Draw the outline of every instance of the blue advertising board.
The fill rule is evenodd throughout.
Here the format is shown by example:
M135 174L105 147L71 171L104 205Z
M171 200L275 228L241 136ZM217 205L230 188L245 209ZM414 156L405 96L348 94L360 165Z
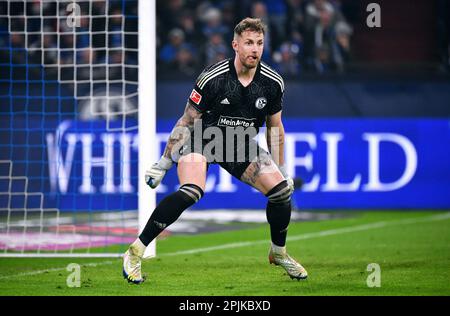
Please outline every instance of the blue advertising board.
M291 177L301 177L304 183L302 190L294 192L294 200L299 208L314 209L348 209L367 208L371 209L408 208L450 208L450 120L422 119L320 119L308 120L287 118L284 122L286 133L285 146L286 168ZM194 207L199 208L245 208L256 209L265 207L266 198L248 186L233 178L216 164L209 169L205 197ZM170 192L175 190L177 184L176 173L172 171L167 174L160 192ZM159 131L168 133L173 125L173 121L159 121ZM167 136L160 133L160 139L165 140ZM161 142L161 149L166 144Z
M292 177L301 177L304 183L302 190L294 192L294 201L300 209L418 209L450 208L450 121L443 119L301 119L286 118L284 122L286 132L285 145L286 167ZM136 130L130 129L124 133L107 125L102 121L85 122L69 120L61 122L47 120L44 129L41 121L29 119L25 122L16 117L15 123L3 122L2 137L0 159L10 159L30 176L30 186L44 193L46 205L68 211L81 210L132 210L137 208L137 194L138 136ZM265 209L266 198L216 165L212 165L209 169L204 198L192 209ZM178 183L175 167L166 174L162 183L157 189L157 200L178 189ZM158 120L157 155L161 155L175 120ZM18 149L27 146L34 150L25 152Z

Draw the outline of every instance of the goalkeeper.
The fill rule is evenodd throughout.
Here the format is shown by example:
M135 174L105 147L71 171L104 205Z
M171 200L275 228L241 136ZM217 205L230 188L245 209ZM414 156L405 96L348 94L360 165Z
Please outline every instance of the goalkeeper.
M146 173L146 182L153 189L159 185L167 171L176 163L180 186L178 191L165 197L155 209L141 234L125 253L123 261L123 275L130 282L138 284L144 281L141 272L141 260L147 245L166 228L177 220L184 210L200 200L204 194L208 165L215 162L239 180L252 186L268 198L266 213L270 227L271 241L269 252L269 262L283 267L291 278L300 279L308 278L306 270L286 252L286 238L291 215L291 196L293 189L293 181L286 173L283 154L284 130L281 118L284 83L281 76L261 61L264 43L265 27L261 20L246 18L235 27L232 45L235 52L235 58L224 60L205 69L199 77L189 98L182 117L178 121L169 138L162 157ZM238 137L238 142L228 142L228 138L215 136L215 144L220 141L223 146L216 146L214 153L207 151L209 147L202 136L200 140L196 132L199 128L204 136L208 130L221 131L225 134L231 131L236 135L244 130L244 140ZM258 146L253 137L265 122L267 129L266 137L270 154ZM226 160L222 155L221 149L225 149Z

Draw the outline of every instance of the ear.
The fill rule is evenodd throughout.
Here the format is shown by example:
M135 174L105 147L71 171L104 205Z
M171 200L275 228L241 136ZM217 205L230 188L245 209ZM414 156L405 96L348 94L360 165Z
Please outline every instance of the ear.
M238 44L236 40L233 40L232 43L232 47L235 52L237 52L238 48Z

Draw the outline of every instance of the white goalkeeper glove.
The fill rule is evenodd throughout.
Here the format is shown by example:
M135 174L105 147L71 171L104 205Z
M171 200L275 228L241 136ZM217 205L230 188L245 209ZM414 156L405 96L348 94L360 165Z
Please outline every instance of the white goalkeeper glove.
M167 171L171 168L173 164L172 160L163 156L162 156L158 162L153 164L145 173L145 182L153 189L157 187L161 182Z
M294 183L293 179L289 176L284 165L283 166L279 166L279 169L283 176L286 180L288 184L292 191L294 190Z

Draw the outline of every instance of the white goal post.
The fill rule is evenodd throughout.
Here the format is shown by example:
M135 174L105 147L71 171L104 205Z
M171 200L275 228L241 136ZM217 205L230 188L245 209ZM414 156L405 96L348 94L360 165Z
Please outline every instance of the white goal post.
M139 3L139 115L139 175L138 179L139 183L138 188L139 231L141 232L145 226L156 204L156 191L149 188L144 179L145 169L153 162L157 160L157 151L158 153L156 138L156 1L140 0ZM153 241L147 248L143 258L156 256L156 241Z
M142 232L156 204L156 191L149 188L144 179L145 169L158 159L159 150L156 138L156 0L9 0L0 2L0 100L4 104L0 116L0 257L120 257L132 241ZM156 243L154 240L145 251L144 258L156 257Z

